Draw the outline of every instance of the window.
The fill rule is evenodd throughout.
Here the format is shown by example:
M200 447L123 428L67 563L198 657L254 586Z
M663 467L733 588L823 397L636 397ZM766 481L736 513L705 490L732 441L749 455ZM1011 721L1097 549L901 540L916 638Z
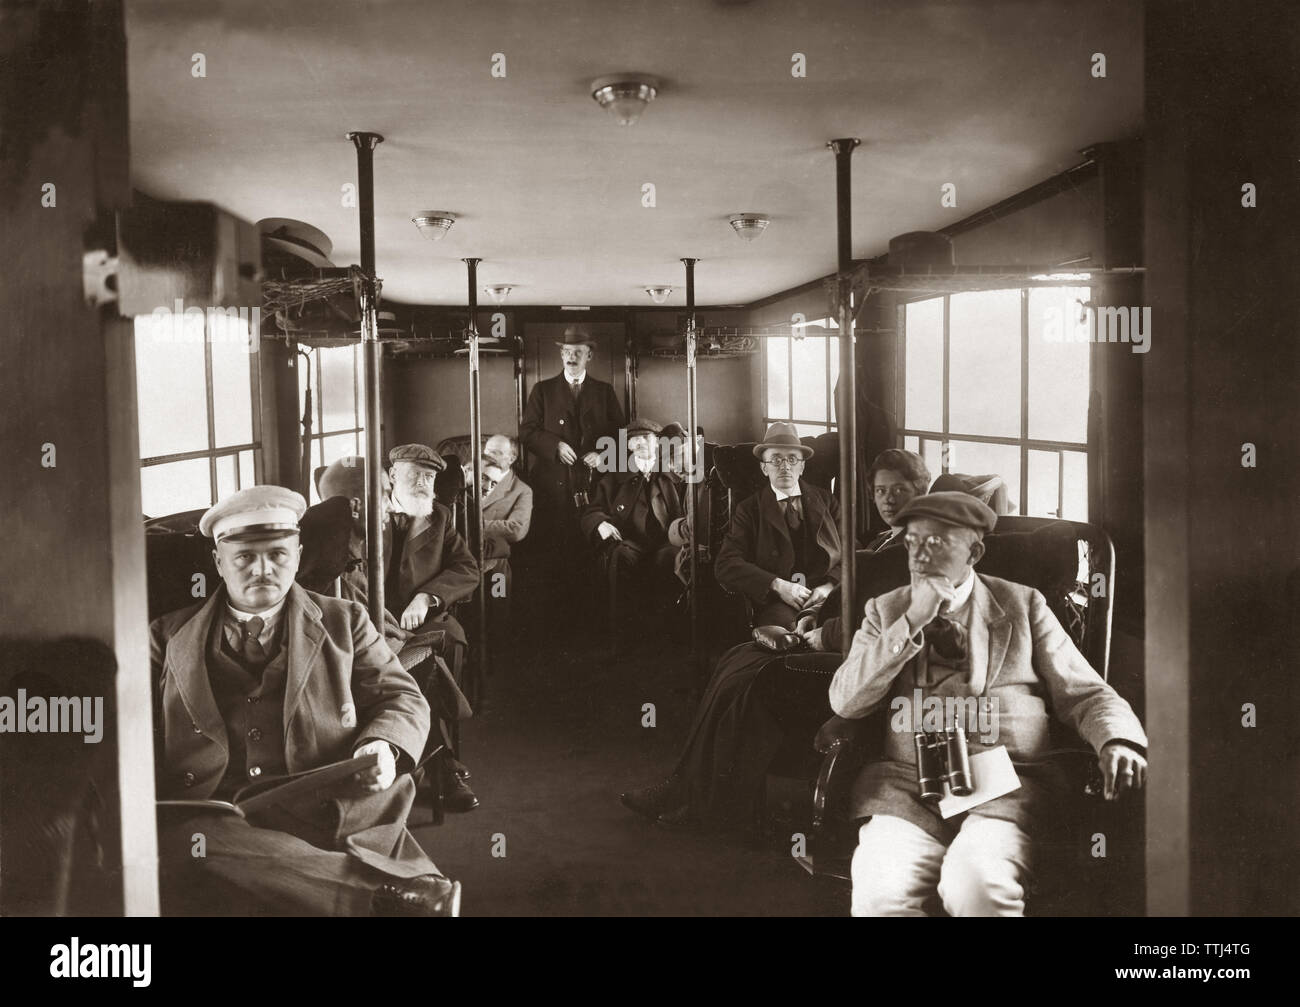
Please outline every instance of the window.
M364 454L363 400L361 394L360 346L356 345L312 348L298 368L300 417L306 406L306 394L309 381L312 395L311 412L311 464L312 472L311 503L320 502L314 483L315 470L344 456Z
M250 343L248 319L214 310L206 314L192 308L182 315L164 312L135 318L137 393L142 506L145 515L156 517L207 507L235 490L256 484L261 464L260 424L257 409L260 390L255 343Z
M834 388L839 372L839 354L838 339L833 330L838 328L833 319L821 319L793 327L792 335L769 337L762 340L764 361L765 405L764 426L778 420L794 422L802 436L813 436L836 428L834 413Z
M1087 521L1087 430L1090 360L1086 321L1081 321L1080 303L1090 300L1087 287L1038 287L961 293L911 302L900 308L902 433L905 447L922 454L935 477L941 472L1000 475L1005 481L1014 513Z

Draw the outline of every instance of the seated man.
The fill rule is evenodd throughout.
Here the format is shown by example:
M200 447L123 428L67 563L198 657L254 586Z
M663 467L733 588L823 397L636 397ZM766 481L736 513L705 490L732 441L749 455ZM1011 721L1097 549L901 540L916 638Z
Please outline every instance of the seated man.
M714 576L724 589L747 596L754 606L753 624L794 627L799 613L818 610L839 580L842 549L839 531L839 502L827 492L801 480L804 463L815 452L800 442L793 423L773 422L763 442L753 447L770 484L737 506L715 563Z
M450 612L450 605L472 596L479 585L478 564L463 537L456 531L450 510L434 499L435 474L447 465L433 449L416 443L394 447L389 453L392 493L385 533L385 604L404 630L425 633L441 631L445 634L440 653L444 657L457 684L461 686L467 640L463 627ZM469 810L479 803L467 784L469 772L461 763L451 760L456 779L443 779L447 810Z
M436 653L431 660L421 662L411 670L418 676L425 696L430 703L437 741L442 743L453 758L438 761L444 807L451 812L469 811L480 803L467 784L469 772L456 758L455 723L472 715L470 706L443 657ZM366 495L364 457L347 456L328 465L318 477L318 490L323 501L338 496L349 498L352 517L348 567L340 578L341 597L367 605L369 585L366 570ZM383 634L390 648L402 658L404 646L416 636L416 631L403 629L386 605ZM381 482L386 494L392 490L388 473L381 471ZM387 495L383 502L384 519L388 517L389 509Z
M283 914L382 915L458 915L460 885L441 876L404 826L416 789L410 774L429 732L429 705L358 603L311 593L294 582L301 554L297 524L307 506L301 495L277 486L258 486L236 492L204 513L199 530L215 540L214 559L223 584L207 601L160 618L151 625L151 659L155 688L159 799L228 799L250 781L306 771L364 753L377 752L379 765L349 786L314 792L247 819L230 813L162 807L159 840L165 905L172 911L223 911L237 894ZM203 836L204 856L195 856L194 843Z
M482 462L482 496L484 541L485 565L485 581L490 585L493 572L502 572L506 579L506 598L510 593L511 570L509 560L511 549L528 535L533 507L533 494L528 484L514 474L512 467L518 457L518 446L513 439L500 434L489 437L484 447Z
M676 549L668 542L668 529L681 514L681 499L671 474L660 471L658 436L662 428L652 420L636 419L627 427L627 446L632 456L628 470L603 473L588 505L580 514L580 526L586 538L601 547L612 590L615 580L626 580L653 605L676 597L677 591L673 568Z
M936 891L949 915L1022 915L1034 829L1061 797L1051 766L1042 760L1049 747L1049 711L1072 726L1098 753L1108 800L1144 784L1146 735L1129 705L1089 666L1036 589L974 573L997 515L967 493L939 492L914 498L897 516L905 526L912 584L869 600L848 654L830 684L830 704L838 716L854 720L899 697L905 709L932 696L959 702L965 696L997 704L999 736L982 742L974 726L966 723L971 754L1003 744L1019 778L1019 788L946 820L918 791L912 717L891 716L883 761L865 766L854 786L851 818L872 817L862 828L852 864L853 915L924 915L923 905Z

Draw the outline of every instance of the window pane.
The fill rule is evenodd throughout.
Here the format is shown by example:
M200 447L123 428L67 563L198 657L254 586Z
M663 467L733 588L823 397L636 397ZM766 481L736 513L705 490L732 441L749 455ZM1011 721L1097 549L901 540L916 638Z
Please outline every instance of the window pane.
M790 340L787 336L767 339L767 413L770 419L786 419L790 418L789 407L788 349Z
M208 459L200 458L145 467L141 468L142 511L150 517L161 517L212 505Z
M827 348L829 353L829 365L832 399L830 406L829 418L838 423L835 411L834 389L839 376L839 356L840 350L838 336L826 337Z
M239 482L240 488L247 488L256 484L253 451L249 450L238 453L239 474Z
M1088 521L1087 474L1087 457L1085 452L1068 451L1063 453L1064 480L1063 493L1063 517L1069 520Z
M202 318L196 315L182 317L161 313L157 316L137 316L135 320L137 385L140 457L146 458L208 449L207 413Z
M922 447L920 453L925 461L931 477L932 482L942 473L942 448L940 440L925 439L921 441Z
M321 360L321 401L323 409L323 419L322 432L351 429L357 426L356 411L356 390L354 384L355 347L320 348L316 351Z
M943 298L934 298L905 305L905 369L904 428L942 431Z
M1087 435L1087 414L1089 390L1089 351L1087 321L1080 322L1080 301L1087 301L1089 288L1032 288L1029 293L1028 320L1029 376L1029 437L1037 439L1085 443Z
M829 418L826 385L828 365L826 357L827 339L810 337L791 342L793 355L791 381L793 388L793 417L811 420L824 420Z
M1028 452L1029 458L1028 499L1027 515L1034 516L1058 517L1059 463L1059 453L1052 451L1042 451L1032 450Z
M209 317L213 375L214 426L217 447L252 442L251 364L256 359L250 352L247 323L213 312Z
M233 455L216 457L217 483L217 492L219 501L239 489L238 480L238 455Z
M1014 437L1020 436L1020 290L1001 290L952 295L950 311L950 359L949 432Z
M1020 513L1018 502L1020 490L1020 450L1017 446L953 440L949 442L949 472L965 475L980 475L995 474L1001 476L1005 483L1012 513Z
M920 455L919 446L919 439L915 436L904 436L904 449Z

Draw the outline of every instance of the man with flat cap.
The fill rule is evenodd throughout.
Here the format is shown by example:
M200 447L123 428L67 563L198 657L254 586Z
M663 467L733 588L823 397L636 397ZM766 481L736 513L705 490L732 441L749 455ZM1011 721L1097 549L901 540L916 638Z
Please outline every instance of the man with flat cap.
M670 471L661 471L659 444L660 424L648 419L635 419L626 429L627 457L618 460L617 470L601 474L589 505L582 512L578 521L583 534L601 555L611 591L620 581L629 583L640 597L634 599L656 606L676 598L678 584L673 570L677 549L669 540L668 530L683 516L677 481Z
M830 703L838 717L857 720L888 702L892 711L887 727L883 760L865 766L854 785L850 818L872 817L862 828L852 864L853 915L924 915L924 905L936 892L949 915L1022 916L1035 827L1061 796L1060 783L1044 758L1049 748L1049 712L1070 725L1098 754L1108 800L1144 785L1146 736L1131 707L1091 668L1036 589L974 572L997 515L973 495L952 491L917 496L900 511L895 522L905 525L911 584L869 600L848 654L830 684ZM941 701L946 730L960 716L971 755L1003 746L1019 786L949 818L942 818L937 802L919 797L914 736L916 717L897 713L934 697ZM982 734L970 714L981 705L994 708L996 736ZM984 769L974 768L976 789Z
M839 502L834 496L802 479L805 463L815 452L800 441L794 424L775 421L753 451L770 483L737 506L715 562L715 578L724 589L747 596L754 606L754 625L780 625L792 630L800 613L817 611L839 581L842 550L839 531Z
M566 555L578 546L577 514L589 501L600 458L600 439L616 437L625 415L612 386L587 373L596 346L587 331L571 325L559 342L562 373L535 383L529 394L520 425L520 440L532 456L530 475L542 537L553 542ZM571 560L560 567L559 572L573 568Z
M460 885L443 877L404 827L416 789L410 773L422 753L429 730L429 705L358 603L315 594L294 583L300 559L299 522L307 506L301 495L279 487L260 486L238 491L206 511L199 529L215 541L214 560L223 585L205 602L162 617L151 626L151 656L154 682L158 796L165 800L230 800L244 785L373 753L378 765L351 780L310 791L247 817L180 806L159 809L164 907L171 912L235 912L298 915L458 915Z

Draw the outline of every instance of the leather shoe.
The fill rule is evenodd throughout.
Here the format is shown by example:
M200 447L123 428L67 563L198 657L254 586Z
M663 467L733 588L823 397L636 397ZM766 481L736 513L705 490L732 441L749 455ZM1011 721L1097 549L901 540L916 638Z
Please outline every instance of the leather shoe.
M657 817L655 824L665 828L676 830L686 829L694 827L697 823L689 805L684 804L664 812Z
M460 917L461 883L436 875L423 875L405 881L385 883L375 890L371 903L372 915L388 917Z
M663 811L676 804L679 779L675 776L656 784L620 794L620 802L630 810L652 821L656 820Z
M445 770L442 776L442 800L444 809L449 812L456 813L462 813L470 811L478 807L480 802L466 781L469 774L466 770L463 776L455 770Z

